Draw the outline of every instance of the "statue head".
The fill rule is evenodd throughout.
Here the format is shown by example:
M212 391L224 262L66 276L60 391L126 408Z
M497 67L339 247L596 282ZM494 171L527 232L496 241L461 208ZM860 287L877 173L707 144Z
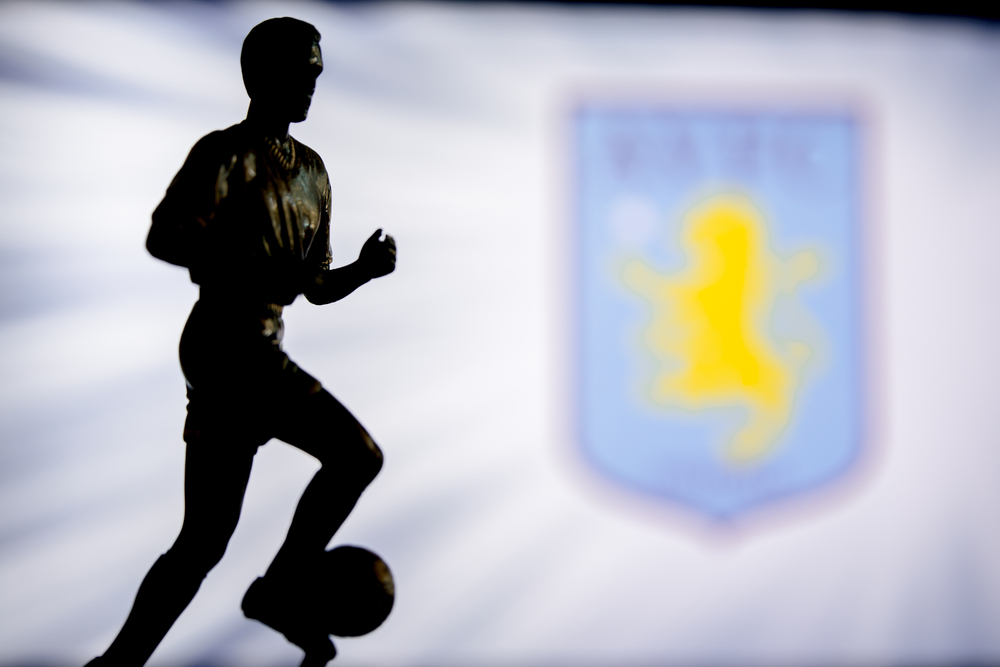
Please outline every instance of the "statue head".
M311 24L289 17L268 19L253 28L244 40L241 56L241 66L245 87L254 105L279 119L289 122L300 122L306 119L315 87L315 82L323 67L319 45L320 34Z

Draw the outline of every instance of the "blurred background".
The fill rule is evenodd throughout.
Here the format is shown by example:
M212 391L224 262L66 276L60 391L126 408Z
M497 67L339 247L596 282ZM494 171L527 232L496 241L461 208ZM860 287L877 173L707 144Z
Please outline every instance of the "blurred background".
M253 25L271 16L295 16L319 27L325 63L309 118L291 132L322 155L332 180L334 262L349 263L372 230L382 226L400 245L397 272L324 309L300 300L286 310L286 350L361 418L386 453L386 466L333 542L367 546L387 559L397 582L396 607L387 622L369 637L339 640L337 665L964 665L1000 663L1000 319L995 306L1000 267L1000 30L994 22L926 16L675 7L398 3L8 2L0 11L0 665L80 665L103 651L118 631L147 568L173 541L182 518L184 386L175 348L197 290L183 270L152 259L143 248L151 212L197 138L243 120L247 104L238 65L242 39ZM849 101L860 124L858 218L867 269L856 276L863 301L865 427L859 456L839 480L722 524L682 504L636 493L610 481L582 455L576 421L577 189L573 115L582 100L670 100L716 105ZM272 630L241 617L239 599L281 544L297 498L318 464L276 440L258 452L241 521L227 553L151 660L151 665L296 666L302 654Z

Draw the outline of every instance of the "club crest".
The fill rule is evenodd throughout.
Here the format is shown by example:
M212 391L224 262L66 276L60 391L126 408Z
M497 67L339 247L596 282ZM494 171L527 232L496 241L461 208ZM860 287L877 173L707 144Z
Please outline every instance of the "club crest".
M723 109L583 105L573 117L576 166L577 295L577 433L586 459L606 477L632 490L685 506L715 519L728 520L764 504L817 490L850 470L861 454L863 390L858 119L846 112L727 111Z

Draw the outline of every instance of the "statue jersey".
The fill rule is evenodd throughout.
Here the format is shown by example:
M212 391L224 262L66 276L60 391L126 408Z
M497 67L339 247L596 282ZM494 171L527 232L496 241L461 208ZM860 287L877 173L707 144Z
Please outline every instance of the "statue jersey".
M281 350L283 332L282 309L301 294L305 279L330 266L332 258L329 242L330 183L321 158L304 144L290 138L291 152L284 154L277 143L252 132L245 122L205 136L196 143L153 216L148 246L154 256L188 268L193 282L200 285L200 298L187 321L180 347L182 368L190 386L217 385L219 380L232 389L235 378L262 374L265 367L286 367L291 362Z
M167 231L195 282L204 287L285 306L299 294L302 271L323 269L330 265L329 230L330 191L328 177L321 158L311 149L290 137L291 155L285 155L274 141L252 135L245 122L222 131L213 132L198 141L168 189L160 209L168 208L173 229ZM160 222L154 213L154 231Z

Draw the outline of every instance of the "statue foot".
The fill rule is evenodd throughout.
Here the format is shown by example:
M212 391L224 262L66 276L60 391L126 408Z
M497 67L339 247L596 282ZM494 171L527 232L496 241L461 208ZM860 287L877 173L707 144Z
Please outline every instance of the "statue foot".
M321 629L307 609L303 609L294 596L286 586L272 585L266 578L257 578L250 587L244 597L241 607L246 617L260 622L283 634L288 641L301 648L306 654L301 667L322 667L336 656L336 650L327 633Z

